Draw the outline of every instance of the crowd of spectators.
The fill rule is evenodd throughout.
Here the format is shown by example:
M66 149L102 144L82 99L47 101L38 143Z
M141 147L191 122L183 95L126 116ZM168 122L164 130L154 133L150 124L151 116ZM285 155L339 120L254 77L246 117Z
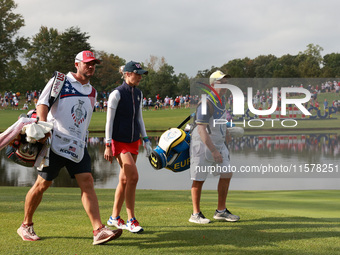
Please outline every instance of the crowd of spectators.
M154 110L169 109L171 110L181 108L188 108L192 105L196 105L201 98L197 95L178 95L173 97L167 96L163 99L158 93L154 98L148 97L150 98L144 97L142 102L144 110ZM299 86L307 89L311 92L312 96L311 100L304 107L314 107L319 108L321 105L325 109L330 106L336 107L340 112L340 100L334 100L330 102L326 99L320 103L317 98L320 93L334 93L339 94L340 88L340 82L332 81L334 82L328 81L318 85L311 85L305 86L302 84ZM25 100L21 109L28 109L31 105L35 107L35 105L40 95L41 91L33 90L35 91L28 91L23 95L19 92L6 91L3 95L0 92L0 105L2 110L10 107L15 110L19 109L19 101L23 98ZM261 90L257 90L253 96L252 101L254 108L259 109L269 109L273 103L272 94L272 89L265 89ZM106 112L107 108L107 102L110 92L105 91L101 92L98 92L98 100L95 104L95 112ZM228 104L232 110L233 101L233 97L231 93L228 93ZM280 93L279 91L278 104L280 106ZM245 95L245 101L247 98Z
M168 109L189 108L191 103L192 104L197 104L199 100L199 96L181 95L175 97L171 97L167 96L163 99L158 93L153 99L149 97L150 98L144 97L142 102L143 106L143 110L157 110ZM107 101L109 94L108 94L104 92L99 94L98 100L95 104L95 111L100 112L106 112L107 108Z
M13 93L15 92L9 91L5 91L3 95L0 92L0 105L1 109L5 109L10 108L14 110L19 110L19 103L22 100L24 100L23 106L20 109L25 110L29 109L29 105L36 104L40 94L40 91L28 91L23 95L19 92Z
M332 81L334 82L328 81L324 83L323 82L320 86L318 85L314 86L312 85L308 85L307 88L311 93L312 97L309 103L311 105L310 106L318 108L320 107L320 101L319 103L317 98L319 94L326 93L334 93L337 95L339 95L340 86L340 82ZM327 98L325 98L323 102L321 104L323 104L323 108L324 110L331 106L335 107L339 112L340 110L340 100L338 99L333 100L332 102L328 102Z
M318 85L310 85L304 86L302 83L299 87L305 88L310 91L311 95L312 95L310 101L304 104L305 108L315 107L319 109L322 107L324 110L331 106L337 108L340 112L340 100L336 99L329 103L327 97L321 104L318 100L318 95L325 93L334 93L339 96L340 82L333 81L333 82L329 81ZM273 101L273 93L272 89L267 89L265 90L257 90L253 96L252 101L254 108L259 109L267 109L271 108ZM278 96L278 106L282 105L281 104L281 91L279 91ZM233 99L231 94L228 99L228 102L231 108ZM246 101L246 96L245 99Z
M179 95L175 97L172 97L166 96L163 100L158 93L153 100L150 96L148 99L145 96L143 99L143 109L146 110L154 110L169 109L171 110L181 108L189 108L191 104L192 105L197 104L199 100L199 98L196 94L196 96L186 95Z

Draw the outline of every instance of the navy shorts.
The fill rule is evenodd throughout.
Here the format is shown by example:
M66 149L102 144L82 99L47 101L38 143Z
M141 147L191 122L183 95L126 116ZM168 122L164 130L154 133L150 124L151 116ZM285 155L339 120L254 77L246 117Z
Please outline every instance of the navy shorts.
M49 162L49 166L42 169L42 171L38 171L38 174L44 179L48 181L51 181L57 177L62 167L66 167L67 170L71 178L75 178L76 173L77 174L84 173L91 173L91 159L89 154L87 150L87 148L85 148L84 155L83 159L78 163L72 161L56 154L51 150L50 149Z

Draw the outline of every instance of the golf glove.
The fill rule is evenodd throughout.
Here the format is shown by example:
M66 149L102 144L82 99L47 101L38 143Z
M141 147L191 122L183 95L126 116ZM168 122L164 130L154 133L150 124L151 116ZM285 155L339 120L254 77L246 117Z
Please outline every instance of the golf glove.
M153 150L152 149L151 143L149 139L147 138L149 137L144 137L143 140L143 145L146 151L146 157L149 157L151 154Z

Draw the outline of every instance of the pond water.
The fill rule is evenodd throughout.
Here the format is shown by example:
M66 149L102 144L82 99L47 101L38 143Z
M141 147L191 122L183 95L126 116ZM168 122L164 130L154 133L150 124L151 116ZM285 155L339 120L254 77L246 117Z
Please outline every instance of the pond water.
M231 157L231 169L235 172L229 189L233 190L290 190L313 189L340 189L340 166L339 162L340 146L340 137L336 134L330 134L286 135L276 135L244 136L240 138L234 138L230 145ZM144 147L141 145L137 163L139 175L138 189L175 190L189 190L191 186L189 171L175 173L166 169L154 170L145 156ZM95 181L95 188L117 188L119 167L117 162L109 163L103 159L104 147L103 138L93 137L89 139L88 148L92 161L93 174ZM18 165L7 159L3 149L0 153L0 186L31 186L35 181L37 174L37 170ZM69 178L67 171L64 168L52 185L56 187L76 187L77 183ZM204 189L215 190L218 179L210 176L204 184ZM157 145L158 137L152 137L153 148Z

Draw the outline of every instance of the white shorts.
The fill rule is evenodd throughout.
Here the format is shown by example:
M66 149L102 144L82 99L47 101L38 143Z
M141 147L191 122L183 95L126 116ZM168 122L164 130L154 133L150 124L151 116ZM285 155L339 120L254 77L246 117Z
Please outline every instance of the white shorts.
M200 181L205 181L209 174L216 176L220 175L220 178L231 178L232 174L230 170L229 152L227 148L224 144L219 148L219 150L223 158L223 162L218 164L214 162L214 160L210 151L203 142L199 141L192 141L190 149L190 168L191 180Z

